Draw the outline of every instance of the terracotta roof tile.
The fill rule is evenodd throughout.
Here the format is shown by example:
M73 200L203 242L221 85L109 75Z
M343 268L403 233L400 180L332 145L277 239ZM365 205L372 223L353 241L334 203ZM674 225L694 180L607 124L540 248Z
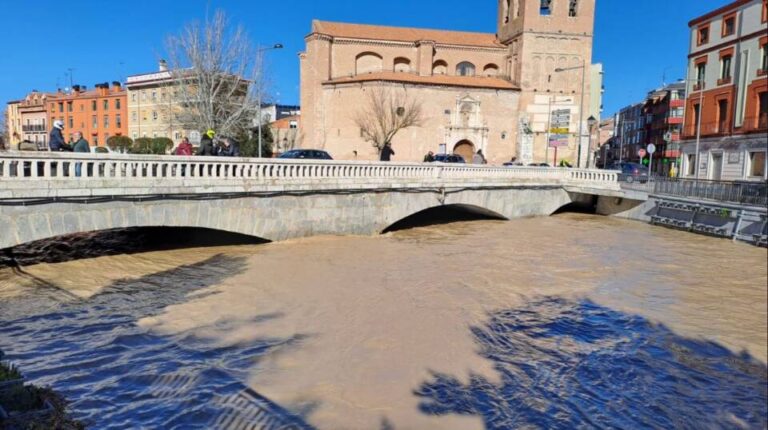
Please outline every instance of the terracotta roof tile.
M378 81L401 82L417 84L452 86L478 88L513 90L520 89L510 82L503 79L491 77L478 77L456 76L443 75L425 76L421 76L409 73L395 72L379 72L347 77L337 78L324 82L324 84L337 84Z
M274 128L282 129L286 129L290 128L290 124L292 120L297 122L300 120L300 116L296 115L293 116L288 116L276 121L270 122L272 123L268 124Z
M342 23L314 20L312 32L338 37L358 39L381 40L412 42L423 40L430 40L444 44L501 48L505 47L498 40L495 34L487 33L466 32L398 27L357 24Z

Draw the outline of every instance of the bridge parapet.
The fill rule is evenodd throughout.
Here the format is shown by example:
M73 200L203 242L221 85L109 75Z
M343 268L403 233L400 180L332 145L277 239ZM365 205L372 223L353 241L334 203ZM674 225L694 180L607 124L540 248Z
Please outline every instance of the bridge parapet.
M429 186L447 186L494 183L498 185L520 183L537 183L553 185L585 186L613 190L619 189L617 172L600 170L509 166L484 166L431 163L408 163L270 159L205 157L158 156L123 154L21 153L0 153L0 182L5 183L0 189L0 198L20 197L19 191L31 192L37 189L51 191L62 189L69 195L80 189L94 190L101 188L115 189L122 187L127 189L150 188L187 187L186 192L194 191L188 187L202 187L221 186L224 193L229 185L238 188L303 184L320 188L331 183L352 185L373 186L398 184L406 187ZM80 176L75 175L78 168L82 171Z

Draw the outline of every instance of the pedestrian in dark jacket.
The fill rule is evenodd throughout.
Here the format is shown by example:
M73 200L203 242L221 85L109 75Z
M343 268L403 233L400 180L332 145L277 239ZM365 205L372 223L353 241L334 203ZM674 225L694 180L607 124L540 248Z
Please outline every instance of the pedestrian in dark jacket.
M220 147L218 155L220 156L239 157L239 147L237 143L231 138L228 137L223 140L223 145Z
M90 148L88 143L83 137L82 132L77 132L74 135L75 143L72 151L79 153L90 153ZM82 162L75 162L75 175L79 177L81 174L82 166Z
M213 156L217 154L214 147L213 138L215 136L215 132L209 129L204 135L201 140L200 147L199 147L197 155L204 156Z
M391 156L395 155L395 152L392 150L391 145L388 141L383 148L382 148L380 156L380 161L391 161Z
M65 142L62 131L64 127L64 123L60 120L56 120L53 124L53 128L50 133L49 144L50 150L55 152L62 151L71 151L74 149Z
M423 162L434 162L435 160L434 153L431 151L429 151L425 156L423 160Z

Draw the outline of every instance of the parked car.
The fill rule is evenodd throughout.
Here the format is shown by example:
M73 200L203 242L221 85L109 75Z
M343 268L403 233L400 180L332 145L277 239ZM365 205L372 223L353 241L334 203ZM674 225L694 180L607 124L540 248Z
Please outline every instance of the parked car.
M114 152L108 147L104 146L93 146L90 148L91 152L91 153L98 154L109 154Z
M323 150L307 149L293 149L295 150L290 150L277 157L283 159L308 159L329 160L333 160L329 153Z
M527 165L529 166L532 167L552 167L547 163L531 163Z
M609 168L612 170L619 170L619 180L629 183L637 182L644 183L649 180L648 168L642 164L630 162L622 162L620 163L615 163Z
M449 163L466 163L463 157L459 155L455 154L438 154L434 156L434 162Z

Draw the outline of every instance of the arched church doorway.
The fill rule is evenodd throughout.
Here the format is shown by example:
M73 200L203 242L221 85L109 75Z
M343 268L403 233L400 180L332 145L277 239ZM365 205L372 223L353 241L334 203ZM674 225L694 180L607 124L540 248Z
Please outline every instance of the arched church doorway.
M470 141L465 139L460 141L454 146L453 151L456 154L460 155L464 158L467 163L471 163L475 150L474 144Z

